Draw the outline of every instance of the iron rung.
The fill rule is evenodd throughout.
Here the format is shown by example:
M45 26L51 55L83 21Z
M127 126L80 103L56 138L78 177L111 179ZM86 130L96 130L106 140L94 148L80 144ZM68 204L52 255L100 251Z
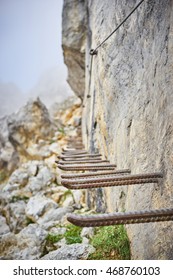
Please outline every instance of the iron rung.
M146 223L155 222L172 221L173 219L173 210L172 208L170 209L161 209L146 211L139 211L123 213L104 214L92 215L82 215L70 214L67 216L67 220L75 225L83 227L91 227L106 226L122 224L133 224Z
M132 185L139 184L154 183L158 183L158 179L156 178L152 178L148 179L140 179L126 180L116 181L116 180L109 182L90 183L84 184L72 184L64 182L66 180L62 180L61 182L63 185L64 186L69 189L89 189L101 187L110 187L115 186Z

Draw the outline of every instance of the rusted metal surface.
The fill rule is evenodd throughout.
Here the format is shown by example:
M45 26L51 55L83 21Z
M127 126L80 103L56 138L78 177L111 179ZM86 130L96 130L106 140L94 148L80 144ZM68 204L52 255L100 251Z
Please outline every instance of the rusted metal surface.
M68 171L77 171L94 170L113 170L117 167L116 166L115 164L96 164L98 165L92 164L83 164L77 165L79 164L73 165L64 165L58 164L58 167L63 170Z
M93 157L89 158L60 158L58 159L62 160L63 163L66 163L70 161L78 163L78 162L82 162L85 163L89 161L90 163L92 161L94 163L98 161L100 161L103 159L100 157L91 158Z
M68 155L62 155L57 157L60 159L69 159L67 158L74 159L83 159L94 158L98 158L99 157L100 159L101 155L102 154L85 154L83 155L70 155L72 156Z
M81 150L74 150L72 151L66 151L62 152L62 155L70 156L79 155L87 155L87 153L84 149L83 151Z
M61 178L67 179L72 178L77 178L81 179L79 178L92 177L100 177L110 175L116 175L118 176L120 174L127 174L131 172L130 169L125 169L121 170L107 171L97 172L99 171L95 172L90 172L79 174L80 173L74 174L63 174L62 173Z
M113 181L107 182L91 183L80 184L80 183L68 183L64 180L66 179L61 180L62 185L69 189L88 189L104 187L112 187L117 186L130 185L141 184L154 183L158 183L158 179L156 178L153 178L149 179L139 179L127 180L123 180L123 179L119 181L115 180Z
M147 174L142 174L118 176L112 175L101 177L96 178L96 177L91 178L87 178L81 179L82 178L66 179L62 180L62 184L66 183L69 184L83 184L98 183L120 181L135 180L142 179L159 178L163 178L163 174L161 173L149 173Z
M140 211L121 213L106 214L92 215L82 215L70 214L67 216L67 220L72 223L78 226L85 227L107 226L121 224L132 224L145 223L165 221L172 221L173 219L173 208L169 209L165 208L167 209L161 209L145 211Z
M67 145L66 148L69 149L74 149L72 148L79 149L84 149L85 148L84 145L79 144L75 144L73 145Z
M107 163L110 161L98 159L87 159L89 160L85 159L87 160L75 161L70 160L72 161L64 161L60 160L58 163L60 164L67 165L82 164L95 163L95 164L98 163Z
M84 149L80 149L68 148L70 149L65 148L63 149L62 149L64 153L71 153L82 152L86 152L86 153L88 152Z

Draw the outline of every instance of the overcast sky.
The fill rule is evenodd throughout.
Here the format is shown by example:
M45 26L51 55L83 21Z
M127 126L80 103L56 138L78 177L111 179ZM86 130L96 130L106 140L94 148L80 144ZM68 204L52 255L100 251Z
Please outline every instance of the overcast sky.
M25 93L31 90L38 81L41 75L48 69L57 66L61 69L61 77L57 77L58 80L66 79L66 68L63 63L63 59L61 45L61 17L63 0L0 0L0 82L13 82Z

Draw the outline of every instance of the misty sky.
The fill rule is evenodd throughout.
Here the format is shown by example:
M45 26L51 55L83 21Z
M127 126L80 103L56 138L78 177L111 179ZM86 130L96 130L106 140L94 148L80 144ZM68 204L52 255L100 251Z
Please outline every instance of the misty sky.
M47 69L52 68L58 65L62 77L57 77L58 80L66 79L66 68L63 63L63 59L61 45L61 17L63 0L0 0L0 83L14 82L24 93L30 91L35 85L40 77Z

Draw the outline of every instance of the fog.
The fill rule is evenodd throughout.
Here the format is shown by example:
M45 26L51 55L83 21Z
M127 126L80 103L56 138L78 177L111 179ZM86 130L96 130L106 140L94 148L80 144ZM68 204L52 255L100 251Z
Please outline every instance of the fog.
M63 58L61 44L61 20L63 0L0 0L0 115L7 114L15 110L25 102L29 96L35 96L39 94L47 106L56 101L60 101L72 93L66 81L67 74L67 70L63 62Z

